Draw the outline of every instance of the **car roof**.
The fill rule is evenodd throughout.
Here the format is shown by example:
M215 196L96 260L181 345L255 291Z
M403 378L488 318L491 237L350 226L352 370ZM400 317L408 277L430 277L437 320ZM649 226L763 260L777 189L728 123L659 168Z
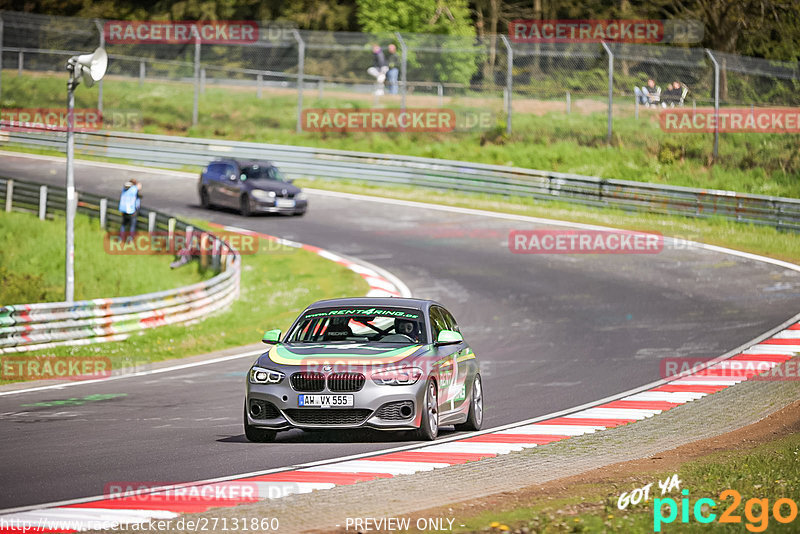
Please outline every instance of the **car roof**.
M308 306L307 310L323 308L343 306L371 306L394 307L401 307L417 309L427 312L431 306L435 305L443 307L440 303L427 299L404 298L394 297L355 297L353 298L344 298L320 300Z
M227 162L234 163L241 167L256 165L266 167L273 167L275 166L273 162L268 160L251 159L243 158L219 158L211 163Z

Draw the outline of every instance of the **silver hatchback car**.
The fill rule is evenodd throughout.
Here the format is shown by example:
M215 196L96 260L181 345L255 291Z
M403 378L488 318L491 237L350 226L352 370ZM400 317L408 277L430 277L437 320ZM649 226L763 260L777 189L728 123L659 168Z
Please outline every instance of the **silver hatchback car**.
M301 313L284 336L278 329L266 332L262 341L273 346L257 359L248 372L244 408L245 436L253 442L273 441L278 431L294 428L309 429L336 429L368 427L385 430L414 430L419 439L434 440L443 425L455 425L458 430L479 430L483 420L483 391L476 355L462 338L456 320L442 305L430 300L381 297L325 300L314 303Z

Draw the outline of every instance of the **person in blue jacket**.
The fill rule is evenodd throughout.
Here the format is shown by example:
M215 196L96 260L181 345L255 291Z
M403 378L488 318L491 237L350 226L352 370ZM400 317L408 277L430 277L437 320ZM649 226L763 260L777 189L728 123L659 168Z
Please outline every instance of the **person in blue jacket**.
M136 179L132 179L124 184L120 197L118 209L122 215L122 224L120 230L120 238L125 239L127 228L128 232L127 235L131 238L135 235L136 229L138 212L140 208L141 193L142 185Z

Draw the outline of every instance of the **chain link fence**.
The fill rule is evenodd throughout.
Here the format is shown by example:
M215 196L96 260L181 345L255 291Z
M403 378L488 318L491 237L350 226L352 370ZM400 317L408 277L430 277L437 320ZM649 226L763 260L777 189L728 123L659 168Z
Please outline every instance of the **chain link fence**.
M658 121L658 111L671 106L690 108L717 106L787 107L800 105L800 71L797 64L745 57L698 48L614 43L517 43L501 35L474 37L396 33L375 34L297 30L262 21L257 41L239 44L105 43L103 27L106 21L2 12L0 26L0 54L3 70L0 74L0 105L3 101L2 77L63 74L67 57L105 45L110 57L107 81L138 85L137 98L177 106L179 114L168 119L175 131L185 132L204 121L224 119L216 102L221 98L270 98L275 112L264 121L270 127L302 131L302 110L314 107L443 107L492 112L492 128L508 133L533 133L542 126L532 118L557 114L586 116L586 121L573 118L559 126L594 143L614 142L616 134L637 138L636 131ZM373 63L372 46L378 44L386 54L389 44L397 46L397 83L390 79L381 85L366 71ZM642 103L634 93L651 78L664 94L677 81L683 93L679 98ZM719 138L733 135L712 132L696 136L691 148L718 158ZM130 98L105 99L101 83L96 108L123 112L139 109ZM209 88L225 89L225 96L206 97ZM144 116L137 128L146 130L151 118ZM221 125L219 135L228 131ZM287 106L296 112L286 113Z

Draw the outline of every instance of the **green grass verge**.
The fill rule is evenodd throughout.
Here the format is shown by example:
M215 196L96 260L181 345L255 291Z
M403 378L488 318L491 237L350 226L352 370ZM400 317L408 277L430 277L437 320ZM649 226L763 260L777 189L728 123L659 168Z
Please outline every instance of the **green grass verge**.
M689 491L688 523L682 523L681 508L672 523L662 525L661 532L760 532L764 526L768 532L797 532L800 517L787 524L778 523L772 514L775 501L784 497L798 501L800 486L800 435L795 434L758 446L750 450L717 453L683 464L678 470L681 488ZM528 505L482 513L458 521L465 527L456 527L453 532L511 532L522 533L605 532L643 534L654 532L654 498L662 498L657 481L671 478L673 471L638 476L634 479L610 485L584 484L571 489L569 497L543 498ZM625 510L618 510L617 503L620 495L653 481L649 501L630 506ZM742 519L740 523L721 524L718 519L725 510L732 507L733 498L720 499L721 491L735 489L741 497L741 503L731 511ZM703 507L702 514L716 513L716 520L709 525L696 522L693 513L695 503L702 498L711 498L716 504L715 508ZM768 499L769 517L763 518L759 507L747 502L751 498ZM662 497L672 497L679 507L683 497L677 489ZM782 506L781 514L790 516L789 506ZM665 518L669 515L668 504L662 508ZM749 518L746 514L748 506L752 512Z
M622 179L784 196L800 197L800 153L796 149L799 136L776 134L721 134L719 164L709 165L713 139L711 134L674 134L661 131L657 113L644 109L638 121L627 109L615 111L613 144L606 144L606 112L564 114L561 110L538 114L521 111L514 113L514 134L506 136L503 122L498 119L488 131L456 133L295 133L295 95L285 90L267 91L264 99L258 99L253 89L209 86L200 98L199 125L191 126L193 88L190 84L146 82L141 88L136 81L110 77L104 85L104 110L113 130L139 129L147 133L206 137L462 160ZM63 107L63 76L9 76L5 76L2 108ZM371 96L329 92L322 99L311 89L305 95L305 108L347 107L364 109L375 105ZM492 108L500 118L498 101L464 97L444 104L457 110ZM96 90L76 91L77 107L96 107ZM553 110L553 102L514 100L522 107L535 109L541 104ZM410 99L409 106L428 107L439 105L434 101ZM399 101L389 99L379 105L399 106Z
M64 300L65 244L65 220L61 217L51 220L41 221L34 214L0 211L0 305L22 304L38 302L60 301ZM75 220L75 300L127 296L159 291L192 284L214 276L210 271L202 272L195 266L174 270L170 268L171 257L139 255L135 256L107 254L104 245L105 232L99 227L97 220L79 214Z
M242 256L243 265L240 296L228 309L214 314L202 321L189 325L171 325L143 331L124 341L77 347L59 347L27 353L32 357L41 355L89 357L109 357L114 369L135 366L168 359L180 358L259 342L264 331L273 328L286 329L301 310L314 301L327 298L365 295L369 287L360 276L348 269L308 251L276 245L265 240L259 240L258 252ZM172 256L157 256L160 260L168 264ZM174 271L192 271L194 266L185 266ZM196 221L198 227L208 227L206 222ZM75 269L79 276L84 276L80 269ZM4 384L10 380L0 380Z
M720 218L705 219L642 213L633 213L613 208L596 208L556 201L451 192L401 186L374 186L355 182L304 179L295 181L299 186L423 202L431 202L445 205L486 210L501 213L508 213L593 224L639 231L655 232L682 239L707 243L793 262L800 262L800 241L796 233L779 231L774 228L738 223Z

